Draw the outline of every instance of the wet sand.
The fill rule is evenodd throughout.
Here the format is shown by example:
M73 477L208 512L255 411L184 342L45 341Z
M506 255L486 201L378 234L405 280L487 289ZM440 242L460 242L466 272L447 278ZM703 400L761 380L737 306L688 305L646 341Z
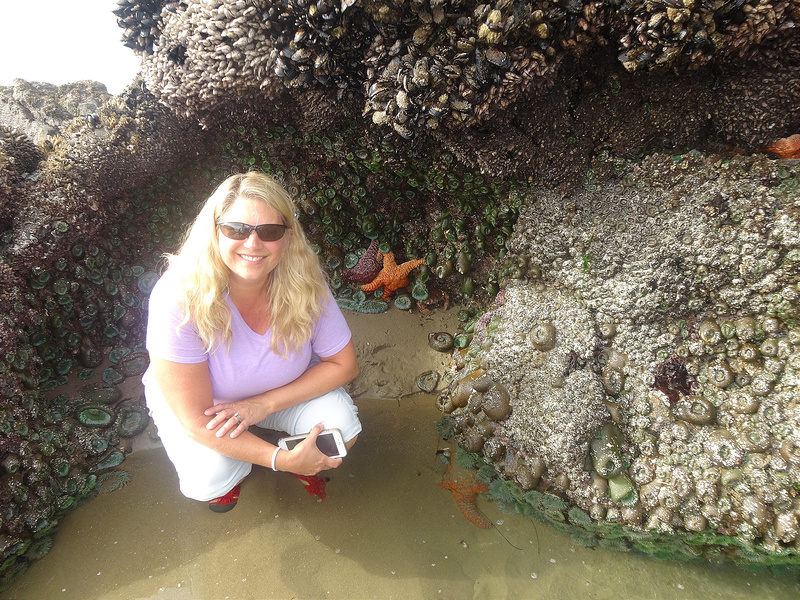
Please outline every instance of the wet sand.
M293 477L257 467L243 484L239 504L230 513L218 514L180 494L175 473L160 446L144 436L122 466L133 478L125 488L105 493L69 514L62 522L50 554L35 563L3 597L9 600L254 599L374 599L629 598L705 600L750 598L796 600L800 595L800 578L754 574L729 565L663 562L579 545L568 537L525 517L503 513L489 498L479 497L477 506L496 527L482 530L461 515L450 492L438 486L446 467L436 454L448 444L436 434L435 396L418 392L415 376L430 369L443 370L449 358L427 347L428 332L457 330L456 310L438 311L428 318L392 310L379 316L348 313L362 372L351 387L364 428L356 446L340 468L328 473L327 498L319 502Z

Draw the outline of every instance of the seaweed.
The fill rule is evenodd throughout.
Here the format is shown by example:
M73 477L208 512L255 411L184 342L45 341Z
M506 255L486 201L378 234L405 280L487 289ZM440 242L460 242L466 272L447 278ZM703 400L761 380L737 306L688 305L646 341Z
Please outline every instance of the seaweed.
M592 523L591 517L577 506L573 506L568 512L569 520L576 525L586 527Z
M541 501L542 507L549 512L554 511L562 511L568 508L568 504L563 500L557 496L547 493L543 493Z
M628 542L623 538L599 538L599 545L609 550L625 552L630 550L630 546Z
M598 545L599 541L596 535L589 531L579 528L574 528L570 533L570 537L575 541L585 547L593 547Z

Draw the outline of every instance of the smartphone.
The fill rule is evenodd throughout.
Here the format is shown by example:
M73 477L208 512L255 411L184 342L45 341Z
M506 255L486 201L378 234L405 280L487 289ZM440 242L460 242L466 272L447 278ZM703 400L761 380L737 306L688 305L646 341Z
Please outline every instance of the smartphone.
M347 452L344 440L340 429L324 429L317 438L316 445L321 452L332 458L337 458L346 456ZM278 442L279 448L286 450L291 450L309 435L309 433L281 438Z

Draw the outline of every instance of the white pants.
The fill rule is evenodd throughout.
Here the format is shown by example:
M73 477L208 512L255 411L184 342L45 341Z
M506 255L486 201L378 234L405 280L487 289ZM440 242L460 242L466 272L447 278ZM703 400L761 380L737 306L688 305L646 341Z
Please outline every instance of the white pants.
M165 449L178 474L181 492L187 497L202 501L207 501L225 494L252 470L252 464L225 456L191 439L187 436L175 415L161 395L150 388L147 395L147 403ZM323 395L271 415L256 426L287 432L290 436L307 433L320 422L327 428L339 428L347 442L361 432L361 424L357 417L357 408L342 387Z

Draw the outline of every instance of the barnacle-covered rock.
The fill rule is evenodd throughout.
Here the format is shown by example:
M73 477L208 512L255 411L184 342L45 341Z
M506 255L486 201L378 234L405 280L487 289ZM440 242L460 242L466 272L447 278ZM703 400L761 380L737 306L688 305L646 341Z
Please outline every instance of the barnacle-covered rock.
M465 372L478 368L508 388L513 411L489 434L483 455L495 465L499 480L527 489L553 491L594 520L623 524L623 537L636 545L644 534L660 536L651 553L671 535L736 536L750 544L747 556L730 537L725 549L736 561L771 556L788 565L793 559L797 514L787 511L798 499L798 360L792 360L800 343L794 317L799 296L800 232L797 187L779 183L800 176L796 163L779 179L774 163L762 157L724 159L699 155L647 158L630 176L595 189L589 184L563 201L538 192L522 210L508 249L517 257L533 257L544 279L506 281L502 305L490 312L499 325L470 346L456 364ZM559 335L556 346L544 353L529 342L531 328L538 323L553 323ZM539 480L518 472L519 455L542 456L549 474ZM710 537L697 537L696 555L713 556L720 550ZM711 167L717 177L712 183L705 178ZM612 336L606 324L615 323Z
M482 396L480 405L487 417L492 418L493 390L506 390L510 399L510 412L494 430L492 435L503 437L511 448L524 450L541 458L551 471L564 475L571 481L579 481L584 475L583 466L595 433L609 418L609 412L602 400L604 395L599 378L588 369L578 367L579 359L570 359L570 350L576 357L590 355L594 328L587 313L583 312L578 304L556 290L548 290L540 294L523 286L507 286L504 295L503 313L508 317L507 326L495 333L492 345L481 369L475 369L452 385L448 395L456 416L478 392L473 387L489 376L494 383ZM560 331L565 327L573 334L572 341L557 354L553 351L542 353L531 346L520 346L519 339L527 337L534 323L552 323ZM560 379L560 388L548 384L555 379ZM538 365L528 372L525 365Z
M459 144L470 145L475 163L510 174L515 163L541 162L541 151L522 118L507 112L546 92L566 66L587 62L586 73L591 78L595 57L604 52L621 73L612 88L617 95L626 71L700 68L717 56L726 61L761 62L776 68L799 59L791 25L797 17L797 3L762 2L757 8L730 3L705 7L661 6L634 1L613 4L591 1L541 6L528 2L486 4L426 2L403 4L285 0L278 2L168 1L125 2L115 11L126 43L141 57L144 77L151 92L177 112L212 122L216 108L226 103L256 104L266 98L282 104L290 97L306 106L309 120L330 110L334 103L357 98L369 123L402 140L434 135L456 152ZM757 103L751 102L752 91L729 85L720 86L717 114L726 134L753 142L772 133L764 116L792 109L783 79L784 94L765 92ZM646 129L632 123L629 132L646 140L653 126L672 136L679 130L706 128L708 111L688 111L682 121L671 106L644 98L638 100L656 108L657 116ZM473 140L457 134L466 127L474 130L495 119L498 123L497 148L484 148L489 140L477 131ZM684 93L689 102L706 95L707 80L699 77L696 89L666 84L671 93ZM769 89L778 90L782 75L761 72ZM730 78L741 77L741 67L715 73ZM597 121L598 133L618 135ZM747 120L755 123L750 131L735 127ZM787 130L791 119L783 117L780 130ZM566 76L571 81L586 81L587 77ZM625 114L632 122L639 110ZM753 105L751 117L742 105Z
M781 512L775 516L775 521L774 525L776 536L782 543L788 543L797 539L799 528L797 515L790 512Z
M741 509L744 520L754 526L762 534L770 523L770 516L764 502L756 496L752 495L742 499L741 504Z

